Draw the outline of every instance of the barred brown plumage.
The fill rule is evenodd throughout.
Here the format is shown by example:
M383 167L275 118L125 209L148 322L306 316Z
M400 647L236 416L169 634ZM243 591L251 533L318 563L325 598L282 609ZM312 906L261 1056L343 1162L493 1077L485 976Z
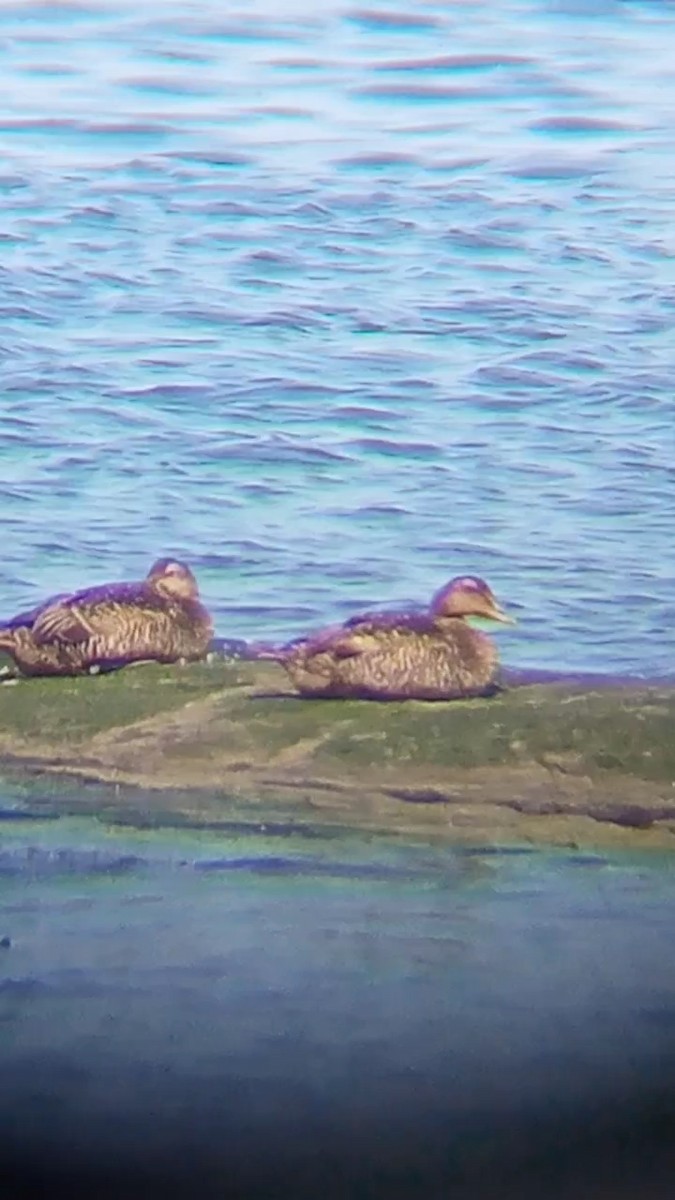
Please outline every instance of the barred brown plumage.
M0 648L11 655L22 672L27 675L75 675L88 673L91 669L112 670L134 662L155 661L166 663L204 658L213 633L212 618L200 601L197 581L188 566L173 559L166 558L156 561L144 581L106 584L52 599L27 613L19 615L0 628Z
M495 689L498 666L498 654L492 641L465 621L468 616L480 616L504 623L516 623L502 611L486 582L471 575L454 579L435 594L427 613L374 613L354 617L343 624L298 640L281 649L263 651L261 656L275 659L283 665L299 692L304 696L379 699L451 699L488 694Z

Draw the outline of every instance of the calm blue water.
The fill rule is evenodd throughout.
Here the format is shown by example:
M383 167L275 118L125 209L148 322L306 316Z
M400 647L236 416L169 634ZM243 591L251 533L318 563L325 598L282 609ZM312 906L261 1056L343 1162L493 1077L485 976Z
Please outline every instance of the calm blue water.
M639 1149L639 1124L650 1092L671 1095L675 1048L675 977L671 953L675 877L658 856L612 859L595 854L470 852L335 831L245 827L212 831L140 830L64 816L56 820L4 820L0 864L0 934L13 944L0 948L0 1144L52 1164L95 1164L100 1176L122 1160L145 1166L159 1155L187 1174L221 1170L224 1162L243 1155L259 1172L272 1148L282 1164L309 1172L328 1197L347 1195L339 1175L358 1151L376 1160L357 1195L381 1195L382 1172L398 1172L396 1195L467 1195L438 1185L461 1168L501 1180L505 1159L533 1154L553 1156L556 1184L570 1170L584 1171L570 1139L572 1131L630 1117L631 1134L609 1160ZM643 1189L593 1193L595 1197L654 1195Z
M511 664L656 674L673 668L675 472L673 466L675 276L673 114L675 11L670 4L512 0L414 4L255 2L34 4L24 1L0 8L0 55L4 96L0 121L0 308L3 549L0 609L8 613L71 586L140 575L160 552L184 555L195 565L223 636L286 636L373 604L423 603L445 578L468 571L482 573L521 619L517 631L498 636Z

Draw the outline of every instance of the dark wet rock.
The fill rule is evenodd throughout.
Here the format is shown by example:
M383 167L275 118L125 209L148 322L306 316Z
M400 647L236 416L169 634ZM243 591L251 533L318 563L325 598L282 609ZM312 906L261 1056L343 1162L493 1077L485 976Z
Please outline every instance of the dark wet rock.
M389 788L384 790L388 796L414 804L448 804L461 799L459 795L454 796L440 790L432 788L413 789L397 788Z
M40 846L21 846L0 851L0 876L28 876L36 878L46 878L63 875L80 875L103 874L110 875L125 874L145 865L145 861L136 855L111 855L96 850L88 851L69 848L47 849Z
M0 809L0 823L5 822L12 822L35 821L41 822L49 819L54 820L58 819L59 814L47 811L37 811L26 808L13 808L9 809Z
M250 643L242 639L226 638L213 638L211 645L211 653L223 659L255 660L258 656L258 648L256 643Z

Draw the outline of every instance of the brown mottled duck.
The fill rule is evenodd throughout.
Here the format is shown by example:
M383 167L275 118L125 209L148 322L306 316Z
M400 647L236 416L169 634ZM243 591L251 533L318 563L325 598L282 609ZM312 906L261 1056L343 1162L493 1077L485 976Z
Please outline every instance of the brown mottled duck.
M480 578L465 576L454 579L435 595L426 613L368 613L264 655L282 663L299 692L305 696L343 698L444 700L489 694L497 689L498 653L489 637L468 625L466 618L474 616L510 624L516 623L499 606L489 586Z
M93 670L110 671L136 662L153 661L165 663L203 658L206 653L213 631L211 616L200 601L197 582L191 570L181 562L166 557L157 561L143 581L105 584L67 595L58 596L0 626L0 649L12 656L22 673L33 676L85 674Z

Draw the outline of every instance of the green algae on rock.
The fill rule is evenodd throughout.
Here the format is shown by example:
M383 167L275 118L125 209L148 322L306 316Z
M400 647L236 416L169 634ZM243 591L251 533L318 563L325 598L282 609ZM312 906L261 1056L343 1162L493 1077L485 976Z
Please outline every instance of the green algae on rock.
M263 812L265 805L308 819L441 837L462 842L675 846L675 687L636 684L604 687L561 682L516 687L490 699L447 702L304 700L292 694L277 664L216 659L207 663L167 667L143 665L114 674L73 679L9 680L0 688L0 752L9 765L163 792L156 805L183 809L196 823L235 807Z

